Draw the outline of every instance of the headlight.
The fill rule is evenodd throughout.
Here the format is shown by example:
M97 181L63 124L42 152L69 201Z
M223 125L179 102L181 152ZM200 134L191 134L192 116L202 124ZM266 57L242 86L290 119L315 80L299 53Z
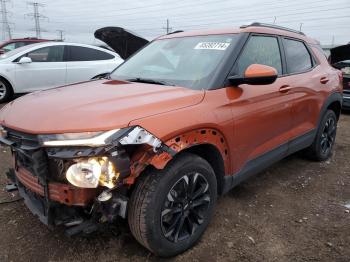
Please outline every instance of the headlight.
M95 132L75 133L71 133L52 135L39 135L39 140L42 145L46 147L74 146L84 146L97 147L107 145L111 143L112 141L117 140L123 145L132 145L147 144L153 147L155 151L161 146L162 142L161 140L143 128L139 126L133 126L129 127L120 129L116 129L104 132Z
M51 147L60 146L87 146L96 147L106 145L110 141L112 136L116 134L121 129L115 129L110 131L102 132L96 132L74 133L70 133L54 135L40 135L39 138L40 141L43 146Z
M7 132L1 125L0 127L0 137L5 138L7 137Z
M83 160L79 160L78 162L74 164L69 167L66 173L66 177L69 182L73 185L78 187L87 188L95 188L99 185L105 186L109 188L115 187L119 174L115 170L113 163L109 161L107 157L96 157Z

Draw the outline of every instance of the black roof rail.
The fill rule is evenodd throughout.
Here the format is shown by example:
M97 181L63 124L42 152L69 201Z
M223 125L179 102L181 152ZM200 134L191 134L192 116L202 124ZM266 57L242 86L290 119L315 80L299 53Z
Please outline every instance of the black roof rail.
M172 32L166 34L168 35L178 33L185 32L182 30L179 30L175 31Z
M306 36L305 35L303 32L296 30L280 26L279 26L272 24L262 23L256 22L251 23L253 24L247 25L243 25L239 28L243 28L254 27L264 27L277 29L291 32L296 33L302 35Z

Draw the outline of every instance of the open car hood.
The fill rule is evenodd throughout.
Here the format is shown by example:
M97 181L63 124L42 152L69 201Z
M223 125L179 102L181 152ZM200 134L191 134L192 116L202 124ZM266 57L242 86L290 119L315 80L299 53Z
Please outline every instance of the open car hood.
M331 52L329 59L330 64L332 64L332 65L342 61L349 60L350 60L350 44L346 44L348 45L344 45L340 46L330 49L330 54Z
M126 59L148 43L149 41L141 37L130 31L120 27L105 27L99 29L95 31L94 36L98 39L104 42L121 56L124 60Z

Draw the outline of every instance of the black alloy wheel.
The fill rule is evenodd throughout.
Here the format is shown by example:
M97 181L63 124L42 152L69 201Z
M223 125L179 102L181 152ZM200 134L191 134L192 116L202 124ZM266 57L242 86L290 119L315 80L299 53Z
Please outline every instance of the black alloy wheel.
M161 212L161 221L162 231L165 237L169 240L176 243L176 242L185 240L194 235L197 229L204 221L210 202L209 184L205 177L199 173L185 175L176 182L168 193Z
M145 247L158 256L167 257L176 255L188 249L196 244L203 234L207 227L213 215L217 197L217 183L215 173L210 164L204 159L196 155L189 153L182 153L171 160L164 169L160 170L153 168L147 169L138 179L129 201L128 206L128 220L131 232L136 239Z
M332 118L328 118L325 124L323 132L321 136L321 142L320 140L321 145L321 149L323 154L328 155L329 152L332 148L334 144L336 133L336 121Z
M313 143L309 147L304 150L305 155L310 159L317 161L325 161L331 156L335 141L337 130L337 123L338 119L335 111L331 110L327 110L324 114L317 129L317 131Z

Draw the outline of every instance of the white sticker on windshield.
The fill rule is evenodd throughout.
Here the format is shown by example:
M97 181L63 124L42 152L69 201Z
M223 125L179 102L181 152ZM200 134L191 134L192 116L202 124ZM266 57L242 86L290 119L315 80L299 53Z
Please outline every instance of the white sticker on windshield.
M216 42L200 42L193 48L196 49L203 49L220 50L226 50L230 43Z

